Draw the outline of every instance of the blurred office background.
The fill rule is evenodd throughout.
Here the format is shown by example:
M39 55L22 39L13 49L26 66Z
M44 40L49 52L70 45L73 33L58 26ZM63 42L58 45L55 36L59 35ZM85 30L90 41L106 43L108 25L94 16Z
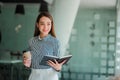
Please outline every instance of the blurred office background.
M22 63L22 51L27 48L28 42L29 39L33 36L36 17L40 12L45 10L49 11L52 15L54 19L55 24L55 28L57 36L61 43L61 56L65 55L72 54L73 56L66 66L64 65L59 75L60 79L61 80L113 80L114 77L120 75L120 0L8 0L0 0L0 80L27 80L30 73L30 69L24 67Z

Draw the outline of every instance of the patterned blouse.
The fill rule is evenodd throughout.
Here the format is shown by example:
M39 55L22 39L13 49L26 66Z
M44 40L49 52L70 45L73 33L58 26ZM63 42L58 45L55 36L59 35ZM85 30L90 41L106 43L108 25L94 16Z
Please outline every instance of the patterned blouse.
M32 61L31 68L36 69L46 69L51 67L49 66L40 65L41 60L43 57L43 56L47 55L58 56L59 58L60 54L60 45L58 39L57 39L49 34L49 35L45 37L42 39L38 36L34 37L29 40L29 50L31 53L32 57Z

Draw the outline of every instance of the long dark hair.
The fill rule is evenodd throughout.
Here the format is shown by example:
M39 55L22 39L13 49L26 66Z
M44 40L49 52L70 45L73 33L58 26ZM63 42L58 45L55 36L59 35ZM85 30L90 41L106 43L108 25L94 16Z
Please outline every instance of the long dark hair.
M37 23L39 23L40 18L44 17L42 16L48 17L51 21L51 29L49 33L50 34L54 37L56 37L54 29L54 24L52 16L47 12L41 12L38 16L36 20L35 27L34 36L36 36L40 35L40 32L36 24Z

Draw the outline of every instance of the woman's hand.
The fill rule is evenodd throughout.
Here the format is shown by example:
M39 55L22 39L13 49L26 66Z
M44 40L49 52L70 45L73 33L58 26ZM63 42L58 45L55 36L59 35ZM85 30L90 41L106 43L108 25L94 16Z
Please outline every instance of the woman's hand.
M67 61L65 59L63 62L59 63L55 60L54 61L56 62L54 62L50 60L47 61L47 62L49 66L53 67L56 71L60 71L62 69L62 65Z
M26 67L30 67L31 65L31 59L26 59L28 58L23 57L23 63Z
M23 63L26 67L30 67L31 65L31 53L29 52L25 52L23 55Z

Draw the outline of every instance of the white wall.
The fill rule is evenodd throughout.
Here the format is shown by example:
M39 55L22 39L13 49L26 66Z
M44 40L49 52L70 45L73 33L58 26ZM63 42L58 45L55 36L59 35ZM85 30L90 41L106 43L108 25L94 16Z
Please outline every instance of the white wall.
M55 29L57 36L61 43L62 50L61 51L62 55L66 54L65 53L66 47L68 44L69 39L71 32L74 22L78 9L79 8L80 0L55 0L54 5L52 5L52 7L51 12L54 18L55 25Z

